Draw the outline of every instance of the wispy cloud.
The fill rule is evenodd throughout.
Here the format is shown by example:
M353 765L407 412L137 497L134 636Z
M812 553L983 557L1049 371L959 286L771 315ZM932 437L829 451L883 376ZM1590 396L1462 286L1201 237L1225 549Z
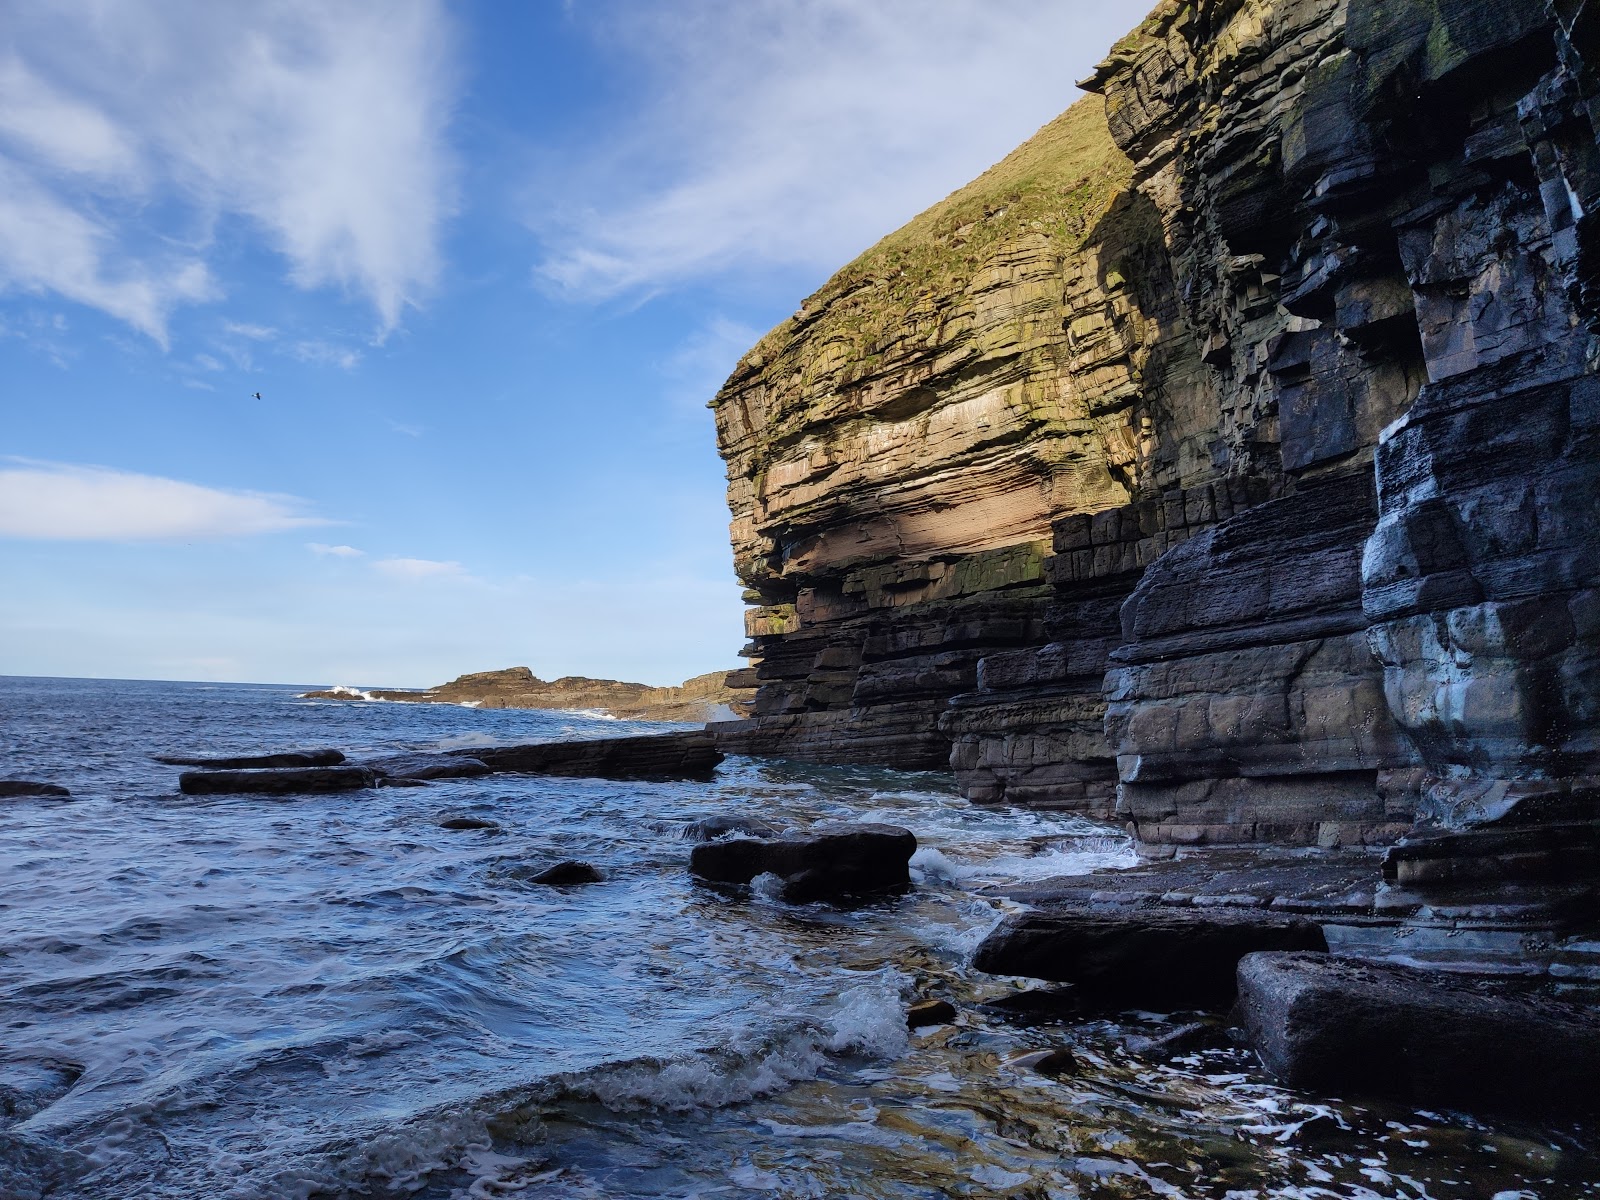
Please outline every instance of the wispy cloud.
M168 478L93 466L10 459L0 469L0 536L52 540L162 540L251 536L331 523L306 511L306 502L291 496L250 491L219 489Z
M318 340L303 340L295 343L287 349L290 356L303 363L321 366L333 366L347 371L355 368L361 362L362 354L359 350Z
M307 543L307 549L313 553L322 556L329 556L341 558L352 558L363 557L365 552L357 548L342 544L333 545L316 542Z
M415 558L397 558L380 559L371 564L374 569L393 579L409 581L436 580L469 581L474 579L461 563L454 561L439 561Z
M830 270L991 165L1077 97L1072 83L1140 14L1119 6L1040 0L828 0L596 0L573 13L633 66L645 90L636 125L585 160L556 163L534 186L529 220L549 251L538 269L552 282L586 298L656 288L724 271L777 266Z
M667 383L667 397L674 407L688 414L703 416L703 409L725 381L740 358L761 335L762 331L722 316L715 316L692 335L659 368Z
M334 286L370 301L385 332L428 290L438 271L438 229L451 208L452 169L443 134L455 91L451 30L441 0L265 0L243 7L195 0L18 0L6 6L7 38L0 56L0 286L54 293L111 314L164 344L167 319L177 306L217 298L222 290L207 257L216 230L239 216L287 260L289 277L303 288ZM252 338L257 327L237 326L231 332Z
M223 321L223 329L225 333L255 341L271 340L277 336L277 331L272 328L256 324L242 323L231 321Z

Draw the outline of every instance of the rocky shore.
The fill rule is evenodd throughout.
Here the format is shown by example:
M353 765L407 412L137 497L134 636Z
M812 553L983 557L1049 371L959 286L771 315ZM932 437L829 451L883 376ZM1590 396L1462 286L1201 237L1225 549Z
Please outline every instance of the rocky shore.
M979 965L1149 1007L1229 1007L1270 1070L1305 1086L1366 1088L1434 1104L1541 1106L1516 1077L1518 1058L1553 1081L1545 1108L1591 1109L1598 1089L1580 1043L1598 1030L1586 982L1600 980L1600 295L1600 22L1579 5L1363 0L1168 0L1119 43L1083 85L1091 94L994 168L848 265L746 355L711 404L728 473L735 564L745 587L752 716L711 726L725 752L951 770L971 800L1078 812L1124 825L1151 863L1014 897L1035 906L980 952ZM1463 1014L1452 1034L1423 1034L1449 1011Z
M538 679L527 666L505 669L467 674L428 690L336 688L305 693L304 698L457 704L494 709L515 708L601 712L620 719L667 722L700 723L737 717L747 713L751 690L731 683L728 671L706 673L673 687L653 687L644 684L570 676L551 681Z

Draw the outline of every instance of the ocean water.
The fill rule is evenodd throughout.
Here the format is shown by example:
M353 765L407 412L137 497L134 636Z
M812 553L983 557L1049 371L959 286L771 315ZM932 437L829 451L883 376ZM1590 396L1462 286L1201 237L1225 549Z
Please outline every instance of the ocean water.
M349 755L596 736L658 728L583 715L369 702L303 701L285 687L0 678L0 776L64 783L74 799L0 802L0 1198L517 1197L1470 1197L1484 1200L1600 1194L1589 1130L1488 1125L1462 1116L1330 1101L1276 1088L1241 1050L1216 1049L1155 1066L1127 1054L1125 1040L1176 1020L1142 1013L1092 1021L1021 1023L980 1007L1027 985L968 973L969 953L1007 910L988 885L1131 865L1133 849L1118 831L1076 818L974 808L941 776L729 760L710 783L644 783L509 776L307 798L183 797L155 753L239 753L333 745ZM821 819L879 819L910 826L920 841L910 894L861 907L788 906L757 890L714 891L688 877L687 823L730 812L801 828ZM541 866L571 857L598 865L606 882L557 890L526 882ZM932 994L958 1004L957 1023L908 1034L906 1004ZM1071 1046L1080 1069L1056 1078L1032 1070L1027 1054ZM452 814L491 819L494 830L443 830Z

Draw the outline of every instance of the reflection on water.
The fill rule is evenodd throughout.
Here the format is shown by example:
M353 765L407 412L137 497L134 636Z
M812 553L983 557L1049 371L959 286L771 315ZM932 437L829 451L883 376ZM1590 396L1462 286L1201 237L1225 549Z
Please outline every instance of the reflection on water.
M634 732L643 727L564 714L390 704L299 702L290 689L0 679L6 774L66 783L79 799L0 808L7 874L0 910L0 1195L60 1197L499 1196L1120 1196L1541 1197L1596 1194L1584 1130L1490 1128L1459 1117L1318 1101L1270 1086L1241 1051L1212 1049L1157 1066L1129 1055L1127 1037L1171 1025L1156 1016L1024 1024L981 1006L1024 985L965 974L965 958L1002 913L983 885L1132 863L1121 834L1074 818L978 809L961 802L943 776L732 761L707 785L502 777L295 800L179 797L175 770L149 762L148 753L334 745L353 753ZM730 811L794 826L843 817L904 823L920 837L910 895L851 910L788 907L756 893L711 891L688 879L685 824ZM527 869L570 857L595 863L607 880L560 890L526 884ZM907 1034L905 1004L931 994L957 1003L958 1023ZM1020 1057L1070 1045L1076 1070L1046 1077ZM498 830L443 830L443 816L490 818Z

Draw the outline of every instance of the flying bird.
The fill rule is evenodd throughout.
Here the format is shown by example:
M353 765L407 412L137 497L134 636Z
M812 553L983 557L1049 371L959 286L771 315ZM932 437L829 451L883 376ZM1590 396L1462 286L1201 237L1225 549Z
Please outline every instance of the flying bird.
M259 401L263 399L261 392L257 392L253 394L253 398Z

